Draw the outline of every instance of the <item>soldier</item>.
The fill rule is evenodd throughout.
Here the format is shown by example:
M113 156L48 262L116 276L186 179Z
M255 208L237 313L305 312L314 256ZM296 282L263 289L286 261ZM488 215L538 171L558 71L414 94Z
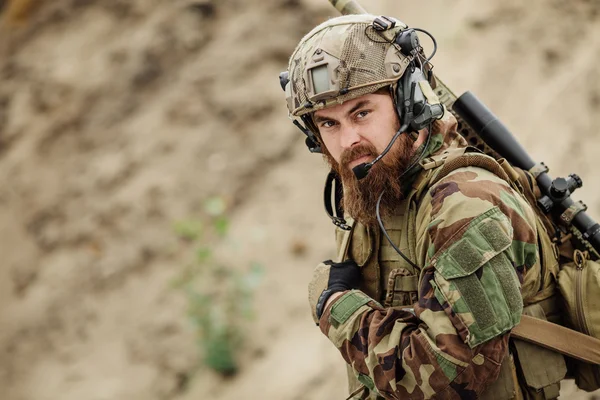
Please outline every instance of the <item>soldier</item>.
M333 18L315 28L299 42L282 77L290 115L307 136L307 146L314 152L321 152L332 168L325 200L341 193L332 188L336 178L342 180L344 218L331 212L336 228L338 258L320 263L309 286L309 301L315 322L341 353L348 366L351 398L363 399L494 398L557 398L559 381L564 375L564 364L556 368L548 382L540 382L533 390L520 389L523 372L517 353L509 349L509 331L518 324L524 307L520 289L526 275L539 274L536 218L529 204L508 184L498 163L486 155L470 156L465 139L457 133L457 120L442 106L431 87L430 61L423 53L416 32L394 18L356 15Z

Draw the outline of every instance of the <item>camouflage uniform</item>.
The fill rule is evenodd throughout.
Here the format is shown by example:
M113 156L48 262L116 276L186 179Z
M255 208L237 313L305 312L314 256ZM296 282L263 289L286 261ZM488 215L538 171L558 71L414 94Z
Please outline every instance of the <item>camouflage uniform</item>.
M566 370L560 355L550 354L509 339L509 331L518 324L522 314L545 318L557 309L547 305L554 291L554 281L547 271L557 271L557 262L544 254L538 261L538 240L549 240L548 235L538 235L539 222L530 206L510 185L516 183L504 169L510 168L486 156L462 155L468 143L457 133L456 119L447 111L439 121L443 109L427 75L430 58L425 58L421 48L409 46L404 38L411 37L410 29L399 20L369 15L354 15L334 18L316 27L303 38L290 58L287 72L279 77L286 94L289 115L306 135L308 148L317 152L320 133L310 118L315 111L335 106L389 86L394 96L400 122L416 132L433 121L433 130L426 149L416 151L426 157L403 178L405 199L398 202L395 215L383 222L392 239L413 263L406 262L381 236L379 229L369 229L353 221L351 232L337 229L338 255L337 264L352 259L360 268L361 283L358 290L345 291L323 313L318 322L322 330L340 351L350 368L350 389L359 398L480 398L502 400L525 395L529 398L555 398L558 394L558 384ZM331 263L319 264L309 287L309 298L314 319L328 293ZM418 113L428 124L414 126ZM518 385L516 365L521 379L527 384Z
M344 359L352 367L351 390L363 385L371 392L368 398L439 399L478 398L489 384L498 377L503 359L507 356L510 330L519 322L523 307L520 291L523 274L536 263L538 253L535 217L531 207L505 181L486 169L475 167L464 167L453 171L432 185L398 204L399 215L383 222L403 249L421 269L402 274L398 283L412 278L417 284L415 293L395 301L389 292L394 290L392 273L405 270L399 257L389 257L391 248L383 239L376 250L379 266L376 272L363 270L364 288L346 292L326 309L320 320L320 328L340 351ZM447 112L442 120L435 123L434 135L425 156L436 156L452 150L466 147L467 143L456 131L456 120ZM342 257L363 258L365 243L352 243ZM422 181L424 174L435 175L436 169L426 171L419 167L408 184ZM393 231L408 219L414 220L413 232ZM408 235L415 239L411 242L399 238ZM366 263L356 260L364 269ZM388 293L382 292L381 287L387 287ZM387 307L382 307L387 295Z

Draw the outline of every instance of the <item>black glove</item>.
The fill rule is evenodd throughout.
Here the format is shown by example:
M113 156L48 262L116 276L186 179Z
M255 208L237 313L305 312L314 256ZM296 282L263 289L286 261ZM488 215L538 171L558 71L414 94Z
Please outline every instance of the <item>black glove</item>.
M312 281L309 286L309 300L313 309L313 315L317 324L320 319L326 303L330 296L334 293L348 290L358 288L361 280L361 271L357 264L352 260L348 260L340 263L335 263L329 260L319 265L315 270Z

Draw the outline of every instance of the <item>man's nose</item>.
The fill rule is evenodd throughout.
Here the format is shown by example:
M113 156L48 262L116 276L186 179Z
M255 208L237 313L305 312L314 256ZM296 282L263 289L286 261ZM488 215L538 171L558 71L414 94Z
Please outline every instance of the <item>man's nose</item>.
M354 126L347 126L342 130L341 135L341 147L344 149L348 149L359 143L361 140L361 136L360 136L358 127Z

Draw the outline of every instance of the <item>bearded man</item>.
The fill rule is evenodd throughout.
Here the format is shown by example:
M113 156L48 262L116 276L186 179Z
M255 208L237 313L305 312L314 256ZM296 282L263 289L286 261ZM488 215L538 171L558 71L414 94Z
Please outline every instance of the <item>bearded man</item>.
M556 384L564 374L530 391L516 376L523 373L517 353L509 350L509 332L519 322L523 307L519 283L538 262L536 219L530 206L508 183L502 168L490 157L465 153L468 144L457 132L457 120L443 107L432 89L429 59L423 53L415 30L392 18L367 15L336 17L316 27L301 40L291 57L287 73L281 75L290 114L306 136L309 150L322 153L332 168L332 177L342 181L344 217L330 215L336 225L337 259L323 262L316 268L309 289L309 301L315 322L341 353L348 366L351 398L364 399L490 398L507 400L531 392L531 398L556 398Z

